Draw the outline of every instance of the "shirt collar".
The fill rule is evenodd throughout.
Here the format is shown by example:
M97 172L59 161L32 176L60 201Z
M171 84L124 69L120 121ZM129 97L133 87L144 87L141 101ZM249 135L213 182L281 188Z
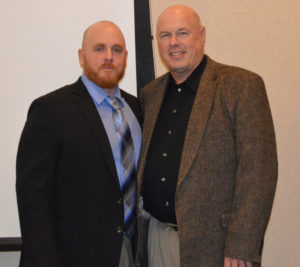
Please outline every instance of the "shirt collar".
M175 88L175 89L179 88L184 89L182 90L188 89L195 93L196 93L200 82L200 80L205 68L207 60L207 56L205 54L204 56L200 63L187 79L182 83L181 84L177 84L171 74L169 72L169 84L168 88Z
M109 96L105 90L87 78L85 74L81 74L81 79L85 86L88 92L96 104L99 105ZM117 85L113 96L117 98L121 105L122 108L124 105L121 95L119 86Z

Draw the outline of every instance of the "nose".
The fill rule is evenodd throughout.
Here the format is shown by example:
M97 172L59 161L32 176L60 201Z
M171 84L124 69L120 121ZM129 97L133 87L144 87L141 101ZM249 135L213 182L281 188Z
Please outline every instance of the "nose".
M175 34L171 36L170 40L170 44L171 46L178 45L179 44L177 36Z
M111 50L112 49L107 49L105 57L105 61L110 62L114 61L113 60L113 54Z

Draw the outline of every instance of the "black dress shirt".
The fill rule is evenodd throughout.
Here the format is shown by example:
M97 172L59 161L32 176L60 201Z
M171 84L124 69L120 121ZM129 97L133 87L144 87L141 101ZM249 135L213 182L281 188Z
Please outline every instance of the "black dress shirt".
M185 82L177 85L173 78L170 74L167 88L153 134L148 154L144 173L143 186L144 209L158 220L163 222L176 224L175 205L175 194L181 157L187 126L192 107L199 84L200 80L206 64L207 59L205 55L202 61Z

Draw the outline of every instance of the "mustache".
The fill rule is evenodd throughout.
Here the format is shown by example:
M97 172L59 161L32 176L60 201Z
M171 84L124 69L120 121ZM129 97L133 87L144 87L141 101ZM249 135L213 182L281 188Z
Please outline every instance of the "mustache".
M115 69L115 68L114 64L107 62L103 63L99 68L99 69L106 68L110 68Z

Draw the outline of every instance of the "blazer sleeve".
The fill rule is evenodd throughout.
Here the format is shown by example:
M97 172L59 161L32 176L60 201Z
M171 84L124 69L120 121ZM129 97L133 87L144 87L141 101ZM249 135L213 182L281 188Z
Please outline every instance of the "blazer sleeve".
M235 180L234 198L231 213L231 220L229 225L225 248L225 256L255 262L260 262L264 235L265 231L270 216L277 180L277 158L274 129L269 105L263 81L259 76L255 75L248 79L241 87L239 97L235 107L234 118L237 160L238 164Z
M20 222L23 244L22 259L28 264L25 266L38 267L54 267L61 266L56 248L54 233L52 202L52 196L54 191L56 163L59 152L59 146L54 132L54 128L50 117L47 111L47 106L41 98L33 102L29 110L27 119L20 140L17 156L16 172L17 176L16 181L16 188Z

